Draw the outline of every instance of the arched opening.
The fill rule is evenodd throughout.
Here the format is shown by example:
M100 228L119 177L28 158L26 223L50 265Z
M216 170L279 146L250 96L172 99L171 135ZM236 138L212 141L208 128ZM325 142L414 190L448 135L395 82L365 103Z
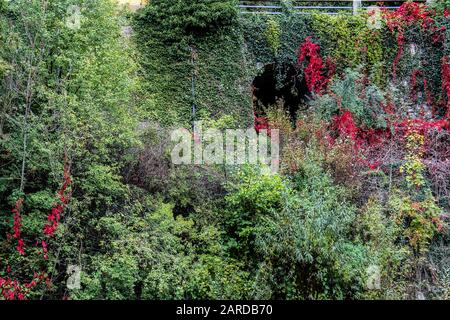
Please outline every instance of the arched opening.
M256 117L265 117L267 108L280 107L286 110L289 114L292 121L295 122L296 116L301 107L305 105L306 101L306 96L308 92L305 80L303 79L299 80L296 68L292 65L287 65L280 76L274 64L269 64L264 66L264 69L262 73L254 78L252 85L253 97L253 108Z

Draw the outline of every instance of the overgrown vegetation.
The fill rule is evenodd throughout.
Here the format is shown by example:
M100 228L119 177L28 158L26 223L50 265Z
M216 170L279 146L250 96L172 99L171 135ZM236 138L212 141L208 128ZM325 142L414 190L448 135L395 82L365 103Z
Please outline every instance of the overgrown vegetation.
M233 0L154 0L136 13L125 12L108 0L0 1L0 299L416 299L448 299L450 294L449 243L449 115L450 87L448 2L439 1L431 7L409 2L394 12L382 10L380 29L369 28L367 13L353 16L297 15L284 8L283 15L240 15ZM171 161L170 128L189 127L197 119L216 129L239 128L280 129L280 172L270 172L265 165L174 165ZM254 78L263 74L273 76L274 104L262 100ZM81 8L79 29L68 26L72 5ZM81 268L80 286L75 285L70 269ZM123 26L133 26L131 37L123 33Z

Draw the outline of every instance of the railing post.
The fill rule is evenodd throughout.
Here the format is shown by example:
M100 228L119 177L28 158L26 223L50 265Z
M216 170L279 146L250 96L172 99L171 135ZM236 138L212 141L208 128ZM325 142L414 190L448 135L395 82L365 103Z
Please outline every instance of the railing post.
M356 15L358 11L362 6L362 4L361 0L353 0L353 15Z

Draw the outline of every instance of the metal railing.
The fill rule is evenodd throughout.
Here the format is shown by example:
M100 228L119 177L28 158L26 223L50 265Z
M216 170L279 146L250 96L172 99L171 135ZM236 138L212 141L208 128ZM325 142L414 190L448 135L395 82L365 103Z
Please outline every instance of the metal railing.
M372 6L376 5L380 6L382 4L385 9L396 9L407 0L386 0L382 1L378 0L362 0L358 1L350 0L336 0L332 1L328 0L311 0L307 1L295 0L290 2L292 3L291 9L297 14L309 14L313 13L334 14L356 14L360 9L364 10ZM238 5L241 13L246 14L282 14L284 6L281 0L241 0ZM414 2L426 2L426 0L418 0Z

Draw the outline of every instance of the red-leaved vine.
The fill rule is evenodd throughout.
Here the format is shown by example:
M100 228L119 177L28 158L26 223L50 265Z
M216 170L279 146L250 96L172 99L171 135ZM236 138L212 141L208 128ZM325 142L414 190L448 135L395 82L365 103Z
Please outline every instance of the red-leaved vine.
M304 71L304 75L307 87L309 92L319 94L325 89L328 83L332 77L334 73L335 67L331 60L327 59L325 65L322 58L319 53L320 49L320 46L312 41L309 35L300 46L298 50L298 63L299 65L307 61L307 65ZM326 68L328 71L326 75L324 75Z
M266 130L268 136L270 136L270 130L269 121L268 117L265 116L259 117L256 115L256 112L254 112L254 127L255 131L259 134L261 130Z
M70 173L67 163L64 170L64 179L63 184L59 191L58 190L58 195L60 203L56 204L51 210L47 217L48 223L44 227L44 234L50 237L53 236L58 226L59 221L62 213L64 209L68 204L69 198L66 194L67 189L71 183Z
M31 290L40 282L44 282L50 287L50 280L45 272L35 273L31 280L22 282L11 277L12 269L9 264L6 270L7 276L3 277L0 276L0 294L7 300L24 300L29 295ZM65 208L69 203L70 195L67 190L71 183L70 171L67 161L65 161L63 183L61 187L58 191L58 202L53 207L47 217L47 222L43 229L44 236L49 238L53 237L58 227L58 223ZM21 211L25 200L21 197L16 203L12 211L13 215L13 235L8 235L8 239L18 239L16 250L21 255L25 255L25 241L21 238L22 218ZM48 249L46 240L36 241L36 245L43 247L41 251L37 252L46 260L48 259Z
M14 222L13 225L13 238L17 239L20 238L21 232L21 226L22 228L21 220L22 222L21 213L20 213L23 203L23 198L19 198L21 199L17 200L14 209L12 210Z
M19 253L19 254L23 255L25 254L24 249L24 243L23 239L20 238L21 236L22 221L21 212L22 207L23 203L23 198L19 198L16 202L14 209L12 210L13 216L13 231L12 238L17 239L18 239L17 245L16 248ZM8 238L11 238L11 235L8 235Z
M427 6L423 4L415 2L405 2L396 10L382 9L382 16L387 26L391 33L396 34L397 46L397 52L393 62L393 79L396 81L397 67L403 54L405 41L405 29L415 23L419 23L420 27L425 30L432 29L430 28L434 22L431 11L427 10Z
M379 167L383 163L379 160L375 159L367 159L364 155L384 144L394 135L397 139L401 139L413 132L416 132L425 135L431 130L450 130L450 121L445 119L430 121L419 119L408 119L391 123L388 129L378 129L359 127L355 123L353 115L350 111L346 110L341 114L333 117L331 125L331 129L339 134L339 136L346 138L352 141L357 161L373 170ZM335 139L329 139L330 146L332 147L334 143Z
M446 105L447 109L446 116L450 121L450 70L449 57L445 55L442 59L442 68L441 66L442 74L442 90L444 97L444 102L446 99L447 103Z
M356 125L354 121L353 116L350 111L346 110L348 111L344 111L342 115L338 115L333 117L333 127L342 135L347 137L351 139L352 141L357 142L357 145L360 145L360 142L358 138L359 129Z
M376 168L383 163L380 159L370 158L376 148L380 150L391 140L401 141L412 132L418 132L426 137L432 131L450 130L450 61L446 55L442 60L442 99L446 105L446 117L438 120L435 116L435 105L437 101L433 97L429 87L429 83L423 70L416 69L411 72L411 100L417 103L417 93L419 89L423 89L426 104L432 107L433 119L425 119L425 114L423 109L416 119L404 119L397 114L394 104L388 99L382 106L384 111L389 117L386 129L375 129L357 126L352 113L343 105L339 97L330 91L330 95L335 98L341 112L332 118L330 125L331 133L329 140L331 147L334 143L336 135L349 139L352 143L355 151L357 160L372 169ZM434 20L435 12L427 9L427 5L411 2L405 2L397 11L382 9L382 16L390 32L396 36L398 48L393 63L393 79L396 80L397 66L403 54L406 40L405 33L408 27L416 26L429 34L433 43L443 42L445 27L437 27ZM322 83L322 63L318 56L319 46L312 43L309 36L300 48L299 63L313 56L313 62L305 72L306 80L310 87L314 88L314 83ZM450 13L446 10L443 16L448 17ZM362 78L363 89L366 84Z
M7 300L25 300L27 296L30 292L30 290L37 286L40 281L47 281L48 277L43 273L34 273L34 274L31 280L21 284L18 280L12 279L8 277L0 277L0 283L1 295Z

